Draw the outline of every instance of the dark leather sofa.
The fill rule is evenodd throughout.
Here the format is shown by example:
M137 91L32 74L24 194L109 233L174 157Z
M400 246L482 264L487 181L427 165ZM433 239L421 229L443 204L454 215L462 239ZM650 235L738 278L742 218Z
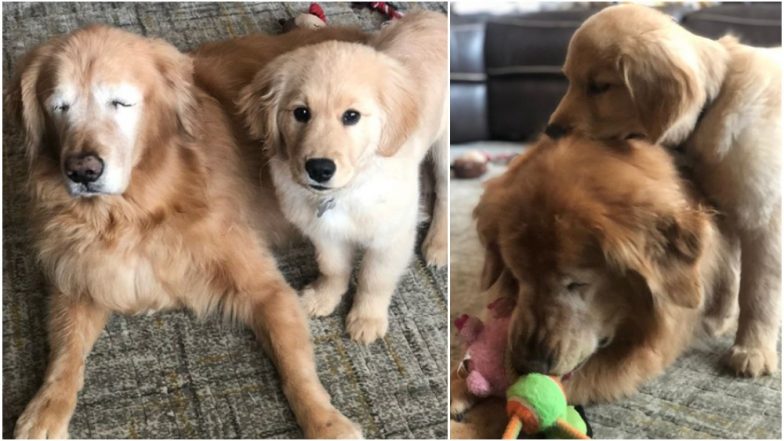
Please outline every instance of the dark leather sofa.
M582 21L609 3L585 4L582 9L540 12L521 15L461 15L453 11L451 15L451 138L452 144L485 140L518 141L530 140L543 130L549 117L566 89L567 83L560 71L570 37ZM781 2L771 3L726 3L694 11L690 5L670 5L664 10L693 32L711 38L717 38L728 33L736 34L745 43L764 47L781 46Z

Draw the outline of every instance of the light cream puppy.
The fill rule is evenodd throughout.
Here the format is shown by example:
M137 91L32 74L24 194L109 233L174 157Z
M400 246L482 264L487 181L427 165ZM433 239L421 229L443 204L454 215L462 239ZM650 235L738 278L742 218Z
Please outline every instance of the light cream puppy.
M694 163L696 181L709 198L728 216L732 229L740 236L742 252L739 323L735 343L728 356L729 364L738 374L756 376L777 370L777 344L781 288L781 200L780 183L782 143L781 134L781 50L756 48L741 44L733 37L728 36L715 41L692 34L665 15L651 8L631 4L606 8L590 18L576 31L570 43L564 70L570 82L569 89L552 116L546 132L554 138L574 130L601 138L624 138L642 136L670 147L683 146Z
M239 107L244 113L253 136L264 139L269 155L271 172L284 214L312 240L316 248L320 277L303 291L302 302L310 316L330 315L349 286L355 247L365 248L354 304L347 318L347 330L353 339L367 344L385 335L388 328L388 307L396 285L413 255L419 206L419 167L428 152L432 152L437 176L435 213L422 251L430 263L445 264L447 252L447 77L447 19L439 13L413 13L379 32L368 45L339 42L328 42L302 48L279 57L258 74L240 94Z

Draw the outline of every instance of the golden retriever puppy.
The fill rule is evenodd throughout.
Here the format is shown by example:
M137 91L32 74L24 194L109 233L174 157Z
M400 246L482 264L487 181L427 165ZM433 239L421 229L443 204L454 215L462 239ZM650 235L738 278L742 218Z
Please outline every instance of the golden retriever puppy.
M22 122L29 159L33 225L38 256L51 287L49 329L51 356L43 384L17 422L14 435L21 438L65 438L83 380L85 360L111 312L131 314L186 306L200 316L215 312L250 325L277 365L285 394L306 437L358 437L361 430L334 408L317 375L306 319L295 293L284 280L267 245L266 235L285 234L273 228L283 225L279 209L263 193L273 191L254 184L258 169L244 160L232 136L229 123L217 102L194 85L192 60L161 40L148 39L110 27L92 26L47 43L32 51L21 63L5 100Z
M569 45L564 71L570 82L569 89L551 118L547 133L554 138L573 130L601 138L626 138L640 135L669 147L682 146L694 164L696 183L726 216L741 240L742 254L739 324L735 342L728 355L728 363L738 374L754 376L775 372L778 362L776 347L779 332L781 284L781 194L780 185L782 141L781 132L781 50L756 48L740 44L736 38L729 36L713 41L690 33L667 16L651 8L631 4L606 8L588 19L575 33Z
M528 152L515 160L505 174L489 181L475 212L479 237L486 250L481 286L492 296L508 296L516 300L508 335L508 365L514 374L540 372L563 376L569 401L580 404L612 400L634 392L639 385L662 372L701 331L714 335L723 332L733 323L737 290L737 244L720 231L715 214L695 197L664 148L636 140L609 145L570 136L557 142L545 138ZM453 390L452 408L466 410L472 399L468 394Z
M350 337L366 344L386 335L388 325L387 310L394 290L413 254L419 205L419 164L430 150L435 160L437 177L435 214L422 251L430 263L445 264L447 251L447 58L447 18L440 13L416 12L381 30L367 45L334 41L308 46L280 56L258 73L252 82L241 91L238 102L253 137L263 141L275 186L284 214L314 243L321 276L303 291L302 302L310 316L330 315L349 286L355 246L365 248L354 304L346 320Z

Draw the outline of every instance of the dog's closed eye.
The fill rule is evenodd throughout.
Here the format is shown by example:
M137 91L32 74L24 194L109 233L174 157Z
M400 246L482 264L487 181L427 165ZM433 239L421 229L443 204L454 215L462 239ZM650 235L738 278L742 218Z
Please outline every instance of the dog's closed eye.
M111 104L114 108L125 107L132 107L134 104L124 100L118 99L112 99Z

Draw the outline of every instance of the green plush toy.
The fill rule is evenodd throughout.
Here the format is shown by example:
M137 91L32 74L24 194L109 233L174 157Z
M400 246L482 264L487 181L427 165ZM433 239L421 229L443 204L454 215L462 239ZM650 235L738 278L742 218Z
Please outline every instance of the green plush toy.
M550 437L581 439L588 439L586 423L572 405L568 406L562 384L558 378L541 374L533 373L520 377L507 391L507 410L510 420L502 439L516 439L521 432L531 435L541 431Z

